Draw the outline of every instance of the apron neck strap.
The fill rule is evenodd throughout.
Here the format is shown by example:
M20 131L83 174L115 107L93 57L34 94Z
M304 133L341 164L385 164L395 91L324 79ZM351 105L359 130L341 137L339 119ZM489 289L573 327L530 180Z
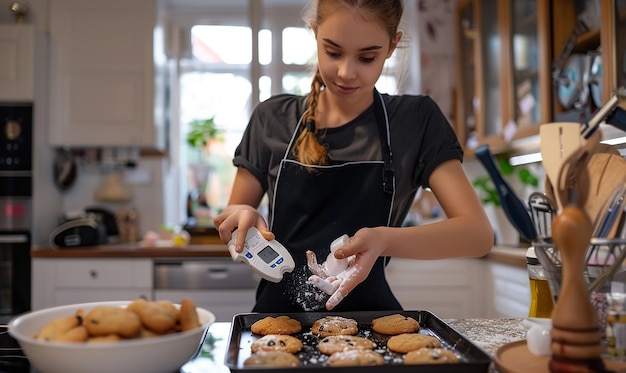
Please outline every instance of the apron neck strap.
M395 187L394 179L393 156L390 145L389 124L387 112L383 100L382 95L374 88L374 110L380 137L382 154L384 162L383 179L383 191L386 193L393 194Z

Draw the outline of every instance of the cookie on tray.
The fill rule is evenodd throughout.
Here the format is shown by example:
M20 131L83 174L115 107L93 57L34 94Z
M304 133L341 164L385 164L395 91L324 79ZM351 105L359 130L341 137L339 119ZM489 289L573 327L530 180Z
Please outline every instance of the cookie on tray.
M440 341L435 337L423 334L415 333L402 333L404 334L395 335L389 338L387 345L388 349L394 352L402 353L406 353L426 347L427 348L440 348L441 346Z
M420 327L419 323L414 318L398 314L393 314L391 315L383 316L372 320L372 329L378 333L388 335L395 335L405 333L412 333L418 331Z
M260 351L282 351L294 354L303 349L303 343L299 339L290 335L268 334L252 342L251 347L251 351L254 353Z
M249 356L244 362L244 366L257 367L296 367L300 365L300 362L297 356L283 351L259 351Z
M408 352L404 357L404 364L439 364L456 363L459 361L457 356L451 351L443 348L423 348Z
M301 324L299 321L289 317L290 316L282 315L284 316L273 317L269 316L254 322L251 326L251 331L255 334L266 335L273 334L290 335L298 333L302 330Z
M352 350L372 350L375 346L374 342L366 338L357 336L347 335L331 335L323 338L318 344L319 351L327 355L331 355L337 352Z
M384 359L382 355L372 350L350 350L346 351L337 352L331 355L327 362L328 366L372 366L383 365Z
M339 316L326 316L314 322L311 328L312 333L321 337L326 337L332 335L356 335L358 331L358 324L356 320Z

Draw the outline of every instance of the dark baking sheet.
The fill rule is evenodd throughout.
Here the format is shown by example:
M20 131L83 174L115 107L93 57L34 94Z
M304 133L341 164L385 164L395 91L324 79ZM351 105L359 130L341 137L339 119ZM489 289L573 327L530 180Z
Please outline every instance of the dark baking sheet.
M396 372L407 372L468 373L487 372L492 358L483 350L474 344L429 311L370 311L368 312L344 312L340 313L324 312L284 313L261 313L239 314L234 316L231 328L225 359L225 365L233 372L246 372L250 371L259 372L320 372L329 370L348 373L367 372L387 372L391 368ZM326 365L327 356L318 351L317 344L320 338L309 331L315 320L332 315L355 319L359 325L359 331L357 335L371 339L377 344L375 351L382 353L385 359L385 364L381 366L367 367L330 367ZM397 313L412 317L420 323L420 333L437 337L445 348L452 350L459 358L459 363L451 364L445 364L403 365L402 354L390 352L385 345L390 336L383 335L372 331L370 322L375 318ZM275 316L286 315L299 321L302 325L302 332L293 335L303 341L304 349L296 354L302 364L298 367L283 368L275 367L268 368L250 367L244 367L243 362L251 355L250 346L253 341L262 336L251 334L251 327L253 323L268 316Z

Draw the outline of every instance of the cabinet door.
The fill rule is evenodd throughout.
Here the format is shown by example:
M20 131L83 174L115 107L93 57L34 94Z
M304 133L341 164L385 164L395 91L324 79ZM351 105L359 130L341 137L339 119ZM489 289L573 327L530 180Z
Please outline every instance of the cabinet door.
M0 25L0 53L2 56L0 59L0 101L34 101L34 51L35 47L34 32L33 26L27 25Z
M626 0L602 0L600 4L603 22L601 23L602 67L602 95L603 103L608 101L617 89L626 87Z
M479 112L476 107L474 98L477 96L476 77L476 69L479 67L476 54L477 46L475 41L478 33L476 16L477 12L477 8L474 0L461 0L457 5L456 13L457 33L457 52L458 56L457 61L457 96L455 114L456 121L455 126L455 131L460 142L463 147L471 146L472 142L478 141L477 125Z
M529 312L531 297L528 276L528 271L525 269L495 262L488 262L488 278L487 283L491 294L488 312L487 316L496 318L527 317Z
M88 259L68 258L64 259L52 258L33 258L32 263L32 309L36 310L56 306L86 302L122 300L132 300L143 297L151 300L153 279L152 270L152 261L148 259Z
M56 290L54 294L54 303L50 306L61 306L65 305L92 302L115 301L132 301L141 298L151 300L151 288L145 288L111 289L96 289L62 288Z
M419 260L392 258L386 269L386 276L394 294L405 310L427 310L442 318L461 318L484 317L485 312L484 305L485 296L484 289L484 276L481 267L482 261L474 258L467 258L432 260Z
M96 1L68 0L51 0L50 15L51 90L50 94L51 116L50 140L52 145L65 146L143 146L152 147L156 145L153 109L154 96L153 37L156 14L156 6L153 0L124 1L120 0Z
M551 84L550 47L549 40L550 36L549 3L545 1L529 0L507 0L501 2L501 17L504 21L504 26L501 33L503 40L503 101L504 125L508 132L504 135L507 140L538 134L539 125L551 121Z
M498 16L499 2L495 0L462 0L457 5L457 51L459 55L457 66L458 86L457 90L456 131L460 142L465 148L472 149L485 142L487 138L500 135L502 128L500 76L501 66L500 56L501 52L499 33L499 23Z

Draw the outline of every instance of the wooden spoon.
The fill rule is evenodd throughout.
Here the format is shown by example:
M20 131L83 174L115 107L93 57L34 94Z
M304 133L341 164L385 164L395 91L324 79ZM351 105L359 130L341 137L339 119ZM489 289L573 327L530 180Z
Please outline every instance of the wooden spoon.
M592 184L590 192L592 200L597 192L597 187L593 187L599 184L594 181L600 167L602 167L596 164L604 162L601 158L594 159L593 155L588 166ZM614 146L600 143L596 147L596 154L606 154L601 157L618 156L621 158L621 154L619 152ZM557 201L552 183L549 179L547 173L544 177L544 192L548 198L555 202L555 206L558 210L558 204L556 204L556 199ZM602 203L592 206L590 205L596 201L587 201L585 208L592 220L599 207ZM595 171L591 169L595 167ZM626 171L622 173L624 175Z
M542 157L542 163L546 172L546 175L553 187L557 185L562 165L575 151L581 147L585 140L580 135L581 127L580 123L570 122L557 122L544 124L540 126L540 150ZM567 201L561 201L556 197L557 206L561 209Z
M592 221L596 221L599 214L602 213L602 208L605 204L613 195L619 186L625 184L626 174L626 160L620 155L601 153L597 153L592 155L587 166L587 170L589 174L589 194L586 202L584 208ZM616 230L619 224L614 224L610 230L609 235L605 238L611 238L615 236ZM622 211L616 220L619 221Z
M565 206L573 204L583 208L587 201L589 190L589 173L587 167L589 161L596 150L602 135L599 129L592 134L590 138L577 149L571 153L571 155L565 159L561 166L555 189L557 200L561 202L561 206Z

